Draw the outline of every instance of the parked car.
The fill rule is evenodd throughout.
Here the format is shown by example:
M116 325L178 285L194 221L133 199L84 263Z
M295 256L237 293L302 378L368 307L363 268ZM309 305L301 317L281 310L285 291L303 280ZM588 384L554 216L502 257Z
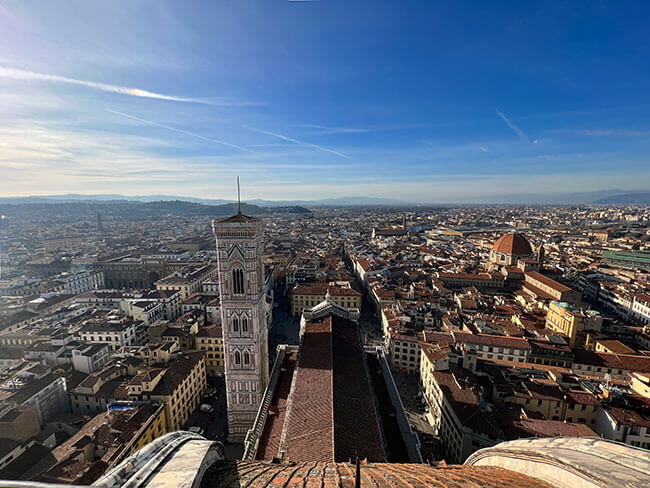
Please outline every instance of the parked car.
M205 404L201 404L200 407L200 411L204 413L212 413L214 410L215 409L211 406L213 405Z

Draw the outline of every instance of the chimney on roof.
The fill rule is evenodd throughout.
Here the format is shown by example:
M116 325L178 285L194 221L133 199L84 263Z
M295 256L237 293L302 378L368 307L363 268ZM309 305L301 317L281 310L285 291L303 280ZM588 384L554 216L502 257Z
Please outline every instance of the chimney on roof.
M237 176L237 184L238 202L238 210L237 215L241 215L241 208L240 189L240 183L239 176Z

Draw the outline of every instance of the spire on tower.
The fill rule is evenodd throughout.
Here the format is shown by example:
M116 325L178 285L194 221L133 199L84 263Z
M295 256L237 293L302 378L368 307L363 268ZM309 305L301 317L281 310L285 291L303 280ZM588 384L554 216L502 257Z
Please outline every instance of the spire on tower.
M239 176L237 176L237 184L238 202L238 210L237 214L240 215L241 215L241 208L240 189L240 183Z

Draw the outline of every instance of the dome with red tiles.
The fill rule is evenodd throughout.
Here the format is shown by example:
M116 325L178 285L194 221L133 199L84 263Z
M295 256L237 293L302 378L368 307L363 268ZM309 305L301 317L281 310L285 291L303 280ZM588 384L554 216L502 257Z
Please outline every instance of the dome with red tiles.
M528 256L534 254L531 246L527 239L522 234L510 233L502 236L496 241L492 249L496 253L518 256Z

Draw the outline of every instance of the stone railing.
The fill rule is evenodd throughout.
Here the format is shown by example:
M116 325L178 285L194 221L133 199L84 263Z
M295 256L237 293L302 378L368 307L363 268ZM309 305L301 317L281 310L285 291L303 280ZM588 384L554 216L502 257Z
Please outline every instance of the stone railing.
M272 400L281 370L281 366L283 362L289 346L282 344L277 347L277 353L265 392L252 427L247 432L244 443L244 453L242 457L243 460L254 460L259 443L268 415L269 408Z

